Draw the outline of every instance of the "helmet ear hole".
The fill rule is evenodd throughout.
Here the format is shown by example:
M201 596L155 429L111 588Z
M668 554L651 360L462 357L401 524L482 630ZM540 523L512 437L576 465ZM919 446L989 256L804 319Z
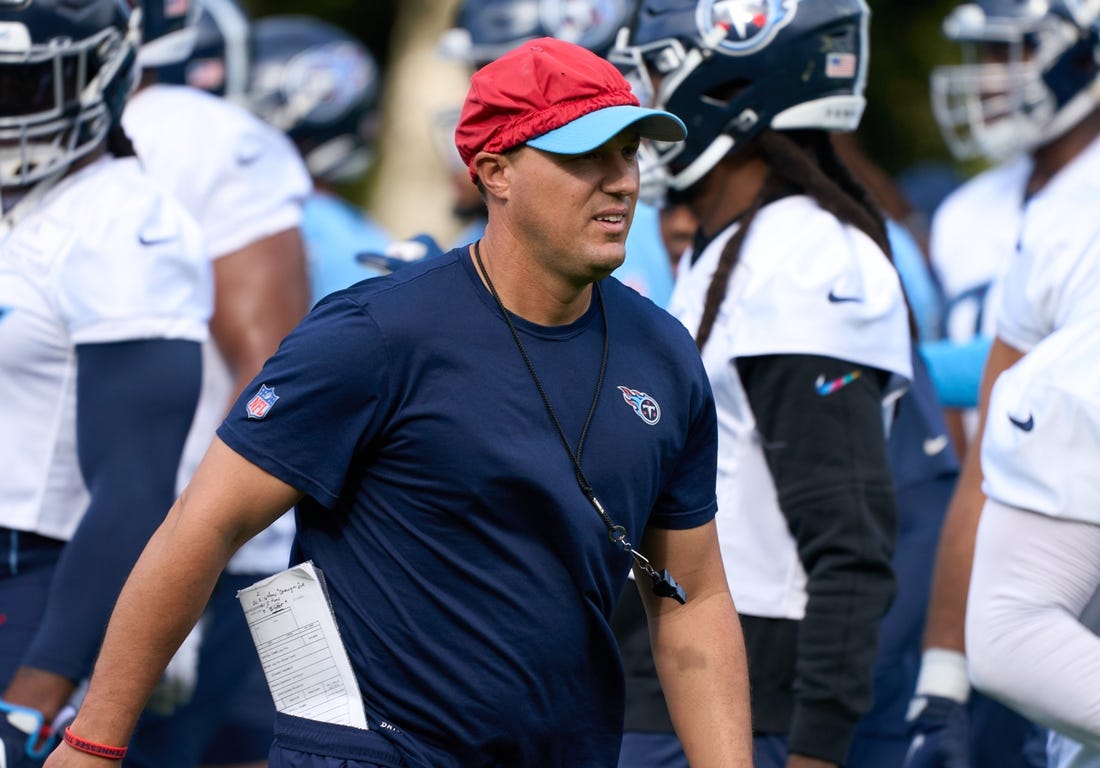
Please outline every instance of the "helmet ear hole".
M702 99L713 106L721 108L728 108L735 99L740 94L747 88L751 86L751 82L743 79L737 79L732 81L726 82L709 89L701 95Z

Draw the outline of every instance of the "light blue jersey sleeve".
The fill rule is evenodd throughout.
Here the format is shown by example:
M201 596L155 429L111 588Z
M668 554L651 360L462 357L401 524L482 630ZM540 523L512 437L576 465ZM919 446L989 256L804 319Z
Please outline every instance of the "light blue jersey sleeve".
M961 343L945 339L922 343L919 348L939 397L944 407L959 408L977 408L981 378L992 343L992 338L979 336L970 341Z
M365 251L384 252L392 240L389 234L360 210L338 197L318 192L308 198L304 207L302 229L309 258L312 298L314 304L328 294L382 273L359 263L356 258L357 254Z
M925 341L938 338L940 321L943 311L943 300L942 293L918 244L907 229L893 220L887 220L887 232L895 266L900 278L917 325L920 340Z

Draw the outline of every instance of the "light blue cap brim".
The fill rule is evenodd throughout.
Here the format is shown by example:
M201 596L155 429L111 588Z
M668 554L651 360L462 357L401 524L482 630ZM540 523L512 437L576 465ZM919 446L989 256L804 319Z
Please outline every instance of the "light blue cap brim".
M579 154L593 150L628 128L635 128L641 138L670 142L683 140L687 133L685 124L677 117L669 112L629 105L618 105L597 110L584 115L561 127L527 141L527 145L540 150L556 154Z

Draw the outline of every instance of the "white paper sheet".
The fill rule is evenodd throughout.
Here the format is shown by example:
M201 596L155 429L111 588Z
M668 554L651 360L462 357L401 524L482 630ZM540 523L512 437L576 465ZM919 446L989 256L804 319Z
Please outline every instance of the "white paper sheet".
M345 648L339 635L320 571L310 562L305 562L261 581L237 593L246 617L277 710L298 717L368 729L362 698Z

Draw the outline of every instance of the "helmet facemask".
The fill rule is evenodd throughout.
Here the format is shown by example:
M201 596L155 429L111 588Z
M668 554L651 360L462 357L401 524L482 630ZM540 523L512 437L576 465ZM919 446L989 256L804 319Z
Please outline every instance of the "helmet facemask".
M108 27L82 40L30 44L21 51L0 53L0 185L5 201L21 196L37 184L58 179L76 163L102 147L111 128L120 118L124 101L133 88L136 77L135 59L140 13L135 11L125 34L115 27Z
M933 111L948 147L957 159L964 160L982 157L996 162L1036 149L1066 133L1098 105L1097 76L1100 71L1095 58L1097 42L1095 27L1081 28L1066 15L1049 11L1034 18L999 18L987 16L979 4L970 3L957 8L944 22L945 34L959 44L961 63L936 67L930 76Z

